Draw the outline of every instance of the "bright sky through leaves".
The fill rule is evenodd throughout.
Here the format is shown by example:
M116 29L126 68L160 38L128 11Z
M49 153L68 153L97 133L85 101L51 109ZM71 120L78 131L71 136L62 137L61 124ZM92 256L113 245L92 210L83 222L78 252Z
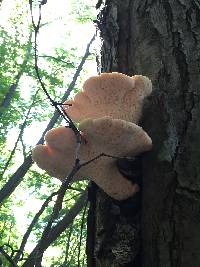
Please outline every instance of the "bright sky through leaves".
M66 50L72 63L77 67L85 51L87 45L96 30L92 20L95 16L95 7L91 8L88 12L84 13L82 0L77 1L73 0L61 0L57 1L53 0L48 0L46 5L42 6L42 28L41 26L38 42L38 52L39 56L46 56L57 57L56 51ZM4 0L1 5L0 12L0 26L7 30L11 36L15 36L16 32L16 28L23 33L20 40L22 43L27 41L29 33L27 26L31 21L31 19L28 5L28 1L14 0ZM34 187L26 188L26 183L16 189L11 198L15 201L16 206L11 207L16 220L16 225L19 236L23 235L32 218L27 218L27 212L36 213L40 207L43 200L35 197ZM53 107L49 104L48 108L49 114L46 109L47 117L41 121L31 118L31 123L26 126L23 136L23 141L26 146L27 151L33 147L41 135L53 112ZM20 101L29 102L34 92L39 86L37 81L32 76L25 73L20 80L17 91L20 97ZM72 79L75 69L68 70L66 75L58 77L63 81L63 86L59 85L52 86L45 77L44 79L46 84L51 87L50 94L54 91L60 98L64 93ZM85 79L92 75L96 75L96 67L95 56L85 63L84 68L76 86L80 89L82 84ZM16 141L19 131L19 127L22 121L16 121L16 128L10 125L8 133L6 137L6 144L7 154L9 155ZM7 176L11 175L21 163L23 160L22 146L18 145L13 162L6 173ZM54 191L53 186L57 187L60 183L58 180L51 178L52 188L45 184L39 186L37 190L48 195L51 190ZM47 73L51 73L51 66L48 61L41 59L39 62L41 70L46 69ZM39 184L41 178L39 173L44 173L34 166L33 171L38 173L35 177ZM56 251L58 255L58 247L47 250L47 257L52 256ZM36 108L37 116L45 110L43 106ZM23 55L18 54L17 63L20 65L23 61ZM96 2L87 0L83 3L95 6ZM27 247L28 251L33 247L34 243L29 243ZM33 176L28 174L25 182ZM44 103L46 97L41 94ZM0 35L0 44L3 42ZM32 234L31 239L36 238ZM94 16L90 18L90 13ZM29 182L34 184L34 180ZM18 16L21 22L17 25L19 21ZM59 76L61 71L58 69ZM81 3L81 7L77 6ZM24 106L24 114L26 110ZM16 113L20 111L16 110Z

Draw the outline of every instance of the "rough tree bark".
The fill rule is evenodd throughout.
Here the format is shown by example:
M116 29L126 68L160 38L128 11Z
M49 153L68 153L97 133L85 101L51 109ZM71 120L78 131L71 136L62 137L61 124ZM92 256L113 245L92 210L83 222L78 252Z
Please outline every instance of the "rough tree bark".
M200 146L200 122L198 118L200 113L200 2L196 0L111 0L106 2L100 14L98 24L103 41L102 52L102 72L118 71L129 74L141 74L150 77L153 84L154 92L146 103L143 117L141 124L153 139L153 150L149 153L142 157L143 181L142 214L142 245L141 256L142 262L137 265L133 262L134 245L130 242L134 239L131 233L134 224L132 218L130 221L116 210L112 201L98 190L96 196L91 198L91 208L89 214L88 225L90 233L88 239L88 266L97 267L124 267L130 266L159 267L163 266L168 267L200 267ZM130 205L129 213L133 212Z

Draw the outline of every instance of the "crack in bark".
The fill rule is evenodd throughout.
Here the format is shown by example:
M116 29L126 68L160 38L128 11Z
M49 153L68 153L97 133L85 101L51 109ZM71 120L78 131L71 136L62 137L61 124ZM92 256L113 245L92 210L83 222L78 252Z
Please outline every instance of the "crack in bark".
M177 194L184 195L189 198L194 200L200 202L200 193L198 189L196 190L191 189L187 187L179 186L178 186L176 190Z

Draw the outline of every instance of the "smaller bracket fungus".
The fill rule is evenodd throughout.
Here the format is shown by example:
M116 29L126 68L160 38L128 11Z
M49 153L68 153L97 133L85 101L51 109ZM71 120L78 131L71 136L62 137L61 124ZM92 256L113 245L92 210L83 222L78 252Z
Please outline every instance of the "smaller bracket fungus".
M87 119L81 122L79 128L83 137L80 149L80 159L81 163L87 162L93 159L102 153L113 156L118 157L134 156L151 149L152 145L151 139L142 128L133 123L119 119L113 119L109 117L104 117L96 119ZM75 160L76 139L72 129L64 127L59 127L49 131L45 136L46 144L36 146L33 151L32 157L39 167L47 171L49 175L59 178L61 180L65 179L74 164ZM79 180L88 178L92 180L110 196L115 199L120 200L126 199L139 191L139 187L137 184L133 184L121 175L117 168L116 159L103 156L81 167L74 180Z
M84 82L82 91L76 94L73 100L68 100L64 102L65 106L65 110L70 117L75 121L79 122L87 118L100 118L104 116L109 116L115 119L121 119L133 122L138 123L142 113L143 102L144 98L151 94L152 90L152 85L150 80L146 76L137 75L130 77L126 75L121 73L114 72L112 73L104 73L98 76L94 76L90 78Z

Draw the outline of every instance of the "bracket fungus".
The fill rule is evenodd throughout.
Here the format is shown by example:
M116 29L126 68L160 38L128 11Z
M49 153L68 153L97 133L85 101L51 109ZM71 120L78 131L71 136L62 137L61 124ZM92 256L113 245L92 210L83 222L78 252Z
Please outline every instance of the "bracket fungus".
M117 119L113 119L110 117L104 117L96 119L87 119L82 121L79 126L81 132L82 138L80 149L80 162L83 163L90 161L99 155L103 153L114 157L109 157L103 156L81 167L74 178L74 180L81 180L87 178L92 180L110 196L115 199L120 200L126 199L131 196L139 190L139 186L137 184L133 184L119 173L117 166L115 157L121 157L134 156L151 149L152 145L151 139L143 129L136 124L123 120ZM33 159L39 167L47 171L48 174L63 180L71 169L75 161L76 138L71 128L59 127L49 131L45 136L46 144L44 145L39 145L34 148L32 155Z
M98 76L94 76L85 81L82 91L76 94L73 100L67 100L64 104L64 108L68 115L76 122L80 122L79 129L81 134L82 140L79 151L81 168L77 172L72 181L85 179L88 178L92 180L110 196L117 200L124 200L135 194L140 189L138 184L134 184L123 176L119 171L116 162L116 157L133 157L143 152L150 150L152 146L152 140L145 131L137 125L142 113L143 104L144 98L151 94L152 90L151 82L146 76L137 75L130 77L124 74L113 72L115 73L104 73ZM67 175L74 165L77 146L77 142L75 134L71 128L62 127L58 127L47 132L45 139L47 144L36 146L33 150L32 157L39 167L47 171L48 174L62 180L66 179ZM106 156L97 157L102 154Z
M138 75L131 77L121 73L114 72L112 73L104 73L100 75L91 77L84 82L82 91L75 95L74 99L68 100L64 102L65 106L65 110L70 117L75 121L79 122L87 118L99 118L105 116L109 116L115 119L121 119L132 122L138 123L142 113L143 102L144 98L151 94L152 90L152 85L150 80L146 76Z

